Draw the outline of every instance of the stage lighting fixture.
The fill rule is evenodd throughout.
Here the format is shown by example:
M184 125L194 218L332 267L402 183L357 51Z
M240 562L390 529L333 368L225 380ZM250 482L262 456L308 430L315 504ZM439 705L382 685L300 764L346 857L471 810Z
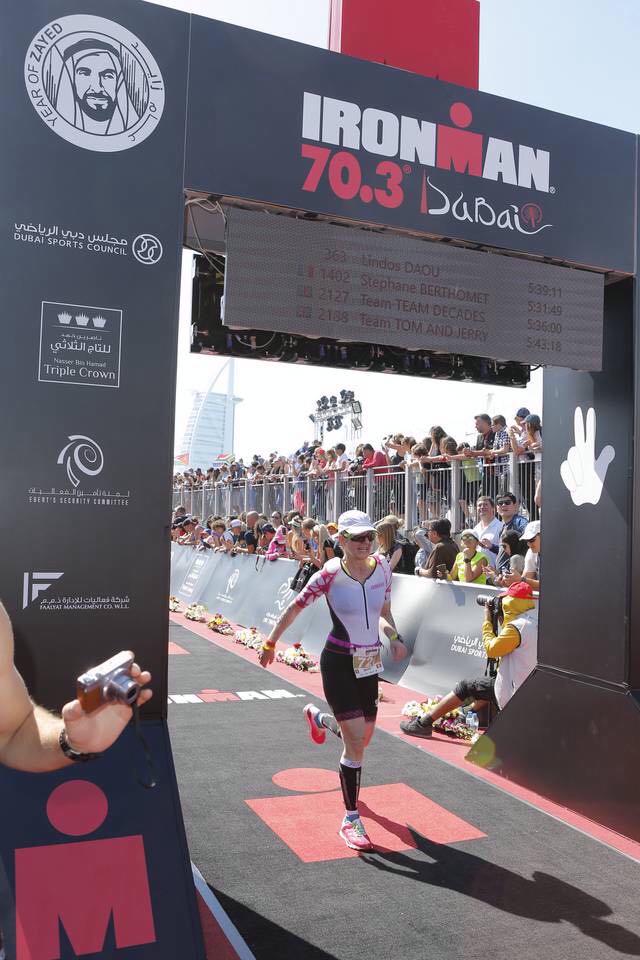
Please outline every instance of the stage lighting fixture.
M337 402L338 404L337 397L335 396L331 396L330 399L330 405L332 408L337 407Z
M361 402L356 400L352 400L351 404L351 408L353 415L358 415L362 413L362 407Z
M358 431L362 429L362 422L358 416L352 416L351 423L352 428L354 431Z

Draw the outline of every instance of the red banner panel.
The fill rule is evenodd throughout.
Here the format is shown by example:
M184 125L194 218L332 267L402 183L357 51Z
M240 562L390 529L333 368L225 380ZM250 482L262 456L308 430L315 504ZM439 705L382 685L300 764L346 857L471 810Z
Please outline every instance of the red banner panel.
M385 64L478 90L479 58L479 0L405 0L400 7L391 0L332 0L331 9L330 49L355 57Z

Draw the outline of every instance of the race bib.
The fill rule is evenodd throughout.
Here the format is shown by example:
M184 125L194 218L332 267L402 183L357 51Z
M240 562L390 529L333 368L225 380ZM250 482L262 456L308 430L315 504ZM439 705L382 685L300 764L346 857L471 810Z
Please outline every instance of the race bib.
M382 672L383 666L381 659L381 646L362 648L362 652L353 654L353 664L354 672L357 678L363 678L377 674Z

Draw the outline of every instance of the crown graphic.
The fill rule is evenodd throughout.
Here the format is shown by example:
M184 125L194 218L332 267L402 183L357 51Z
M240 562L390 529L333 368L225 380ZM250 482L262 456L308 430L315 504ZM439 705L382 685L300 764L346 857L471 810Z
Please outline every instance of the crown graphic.
M95 316L92 321L94 328L104 328L106 324L106 318L102 316Z
M86 327L89 322L89 317L84 314L79 314L81 315L76 315L75 320L78 326Z
M72 318L71 314L66 312L62 312L58 314L58 319L61 324L70 324Z

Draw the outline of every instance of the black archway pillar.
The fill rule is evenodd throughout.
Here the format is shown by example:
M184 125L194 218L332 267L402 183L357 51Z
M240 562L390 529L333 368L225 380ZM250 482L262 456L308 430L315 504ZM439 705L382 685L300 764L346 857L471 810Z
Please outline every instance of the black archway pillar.
M637 772L637 748L640 714L638 703L640 637L630 617L639 604L633 601L633 541L634 391L633 282L629 280L609 285L605 291L603 371L596 373L580 373L554 367L544 373L544 437L539 665L467 757L628 836L640 839L637 811L640 798L640 779ZM560 467L574 441L574 413L577 407L596 409L596 457L607 443L615 448L599 503L575 505L561 478Z

